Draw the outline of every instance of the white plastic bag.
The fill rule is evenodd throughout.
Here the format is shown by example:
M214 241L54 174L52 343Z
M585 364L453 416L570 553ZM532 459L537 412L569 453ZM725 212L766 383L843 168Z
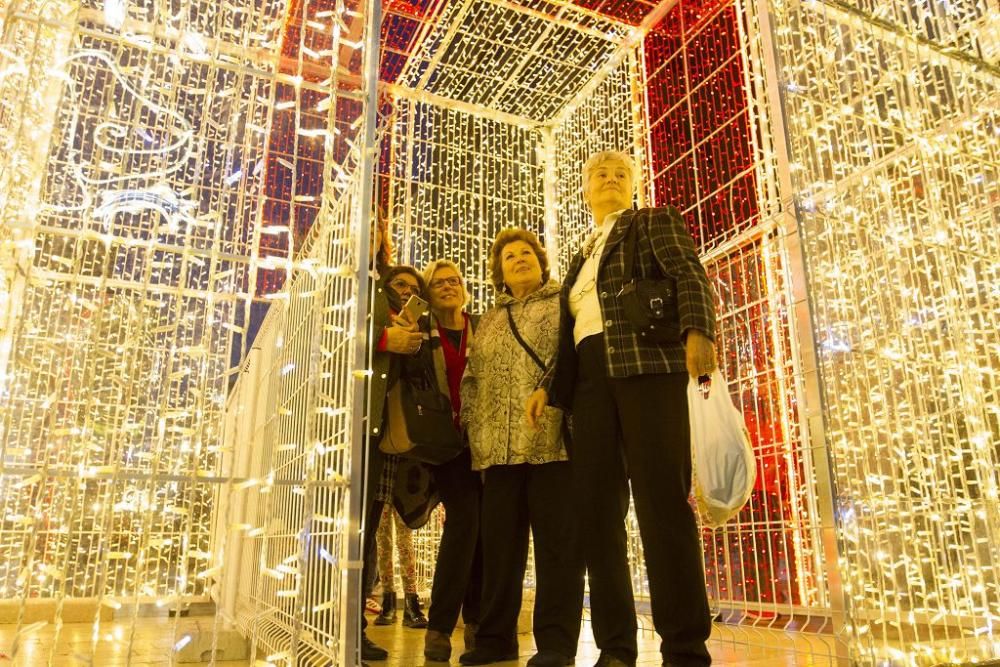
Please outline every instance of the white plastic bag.
M732 403L725 379L717 369L712 375L710 389L707 395L702 392L695 378L689 380L688 397L692 452L694 493L698 509L704 523L713 528L719 527L738 514L749 498L754 486L757 471L750 440L742 414Z

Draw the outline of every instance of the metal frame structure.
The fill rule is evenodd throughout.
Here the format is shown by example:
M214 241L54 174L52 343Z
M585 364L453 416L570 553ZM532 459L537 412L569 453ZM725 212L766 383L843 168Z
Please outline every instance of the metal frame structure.
M996 657L1000 555L997 350L1000 187L1000 30L996 0L915 6L905 0L455 0L263 0L250 7L196 0L0 0L0 616L0 644L54 665L64 622L91 623L90 661L112 649L126 664L141 657L140 614L171 610L172 664L187 650L218 650L232 630L247 638L251 657L276 665L355 664L359 604L361 498L368 350L369 234L373 204L388 211L399 263L455 259L467 273L475 311L490 303L486 259L492 238L505 226L522 226L540 233L558 274L591 224L581 196L580 167L590 152L611 148L630 152L644 175L637 202L680 207L719 294L719 352L732 396L748 419L760 463L758 488L745 511L723 530L703 532L709 588L719 618L712 641L757 652L778 638L788 646L781 658L825 663L916 665ZM426 581L440 531L440 515L415 536ZM178 612L201 602L216 610L211 629L193 633ZM646 594L638 527L630 520L633 581L641 605Z

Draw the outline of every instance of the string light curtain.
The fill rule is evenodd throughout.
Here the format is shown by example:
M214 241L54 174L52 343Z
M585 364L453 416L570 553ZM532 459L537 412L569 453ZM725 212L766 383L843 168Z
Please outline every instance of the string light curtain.
M480 0L385 2L379 98L365 85L368 3L327 0L272 0L244 7L232 3L0 0L4 47L0 51L0 208L0 466L0 597L18 616L15 645L40 627L23 621L34 600L50 603L56 638L76 601L94 626L91 654L104 642L134 654L133 634L101 632L110 620L132 623L144 602L174 609L211 598L217 606L209 647L234 623L257 658L283 665L348 659L354 599L343 561L358 543L350 487L361 432L358 389L368 365L360 355L365 227L374 201L388 211L400 261L419 265L443 255L466 268L477 311L490 304L485 257L495 231L510 224L538 230L555 264L563 265L589 223L579 192L579 167L594 149L627 149L645 174L639 202L680 207L720 298L720 359L751 432L760 467L752 502L730 527L703 534L710 594L722 619L714 637L752 647L754 627L806 630L809 658L847 656L860 663L916 664L995 657L998 594L997 381L998 43L997 0L914 6L903 0L679 0ZM420 551L432 562L441 516L417 536ZM633 580L642 597L641 546L632 520ZM170 625L176 651L196 639L176 617ZM364 170L380 161L375 193ZM381 144L360 150L376 131ZM376 104L381 126L368 123Z
M1000 217L1000 138L997 3L988 1L928 6L886 1L847 3L832 0L804 3L779 1L771 3L789 139L789 167L802 234L822 388L825 436L833 464L840 558L852 658L898 665L982 660L1000 655L996 626L1000 611L1000 505L997 486L1000 388L997 378L997 330L1000 323L998 221Z
M371 185L364 186L365 75L367 3L138 3L108 0L79 3L25 2L0 4L2 23L3 219L0 231L2 330L0 513L0 602L17 620L8 656L56 665L63 621L91 621L90 645L73 649L81 656L115 655L129 663L139 650L135 627L146 606L177 612L166 627L178 655L191 642L210 648L246 608L222 599L238 589L252 600L242 628L275 664L346 656L342 636L351 635L340 606L347 538L354 392L365 376L357 375L358 275L365 275L357 251L367 237ZM287 315L273 330L273 347L289 341L261 401L261 444L278 452L258 466L234 467L233 443L258 435L244 423L226 433L226 397L250 350L251 309L259 302ZM179 617L188 604L218 602L215 620L195 631ZM27 657L16 655L37 632L51 622L50 643ZM310 248L307 230L295 224L311 214L322 221ZM270 610L283 633L259 623ZM253 559L238 560L243 547L258 549ZM270 589L261 580L284 581Z

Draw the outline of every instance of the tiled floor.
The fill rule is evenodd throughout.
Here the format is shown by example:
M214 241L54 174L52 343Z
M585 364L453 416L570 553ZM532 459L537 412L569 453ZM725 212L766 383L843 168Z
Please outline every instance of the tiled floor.
M828 636L804 635L749 628L735 632L728 626L716 626L709 644L714 664L730 667L839 667L847 662L838 663L834 658L834 640ZM422 655L424 631L408 629L398 625L385 627L370 627L369 638L390 651L390 659L383 663L373 663L371 667L416 667L426 665ZM637 664L647 667L662 664L659 648L659 639L652 632L640 631L638 639L640 655ZM585 622L578 647L576 665L590 667L596 662L599 652L592 638L589 622ZM520 655L518 661L495 663L495 667L515 667L525 665L534 652L534 643L530 633L520 634ZM452 665L458 665L458 658L463 650L462 631L458 628L453 637ZM439 667L445 663L426 663L427 667Z
M187 635L200 630L210 634L214 626L212 617L185 618L175 619L163 617L141 617L132 622L127 620L102 622L95 644L93 635L94 627L92 623L64 623L58 633L58 639L53 646L57 631L55 623L37 623L25 625L20 639L15 642L16 625L0 625L0 667L40 667L48 665L55 667L148 667L178 664L169 660L179 642ZM248 667L251 663L244 660L213 663L218 667ZM184 667L207 667L207 662L186 663Z
M16 625L0 625L0 667L39 667L50 664L56 667L102 667L163 666L180 663L171 660L175 645L188 634L199 630L210 635L214 628L213 617L175 618L137 618L134 625L129 621L102 622L97 642L93 643L93 625L85 623L65 623L52 650L57 627L51 623L27 628L15 648L14 644ZM710 648L716 665L752 667L841 667L832 657L835 642L829 635L812 635L719 625L714 630ZM382 663L372 663L371 667L418 667L425 664L422 654L424 632L396 625L370 628L369 636L391 652L390 660ZM639 641L640 652L639 666L660 665L659 640L650 632L640 630ZM593 642L589 622L584 622L576 665L591 667L599 653ZM524 666L534 651L533 640L529 632L520 636L521 652L518 662L497 663L497 667ZM257 655L257 661L221 661L214 663L217 667L263 667L265 655ZM451 665L457 665L462 648L462 630L457 629ZM207 667L207 662L185 663L185 667ZM444 663L427 663L429 667L444 667Z

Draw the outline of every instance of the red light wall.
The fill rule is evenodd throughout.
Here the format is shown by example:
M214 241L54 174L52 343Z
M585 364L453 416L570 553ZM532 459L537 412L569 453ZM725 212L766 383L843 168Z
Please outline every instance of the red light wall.
M713 597L723 603L807 604L801 592L812 588L811 575L802 570L813 548L807 533L796 527L807 523L804 459L799 444L795 401L783 378L793 375L780 253L767 251L769 240L751 231L760 223L756 178L760 157L754 149L754 128L745 83L746 74L736 7L732 2L712 0L681 0L644 40L649 139L649 158L654 204L678 207L702 255L719 298L719 359L736 403L742 407L757 455L759 481L750 502L738 519L719 532L704 531L707 580ZM724 254L717 250L746 232L746 240Z

